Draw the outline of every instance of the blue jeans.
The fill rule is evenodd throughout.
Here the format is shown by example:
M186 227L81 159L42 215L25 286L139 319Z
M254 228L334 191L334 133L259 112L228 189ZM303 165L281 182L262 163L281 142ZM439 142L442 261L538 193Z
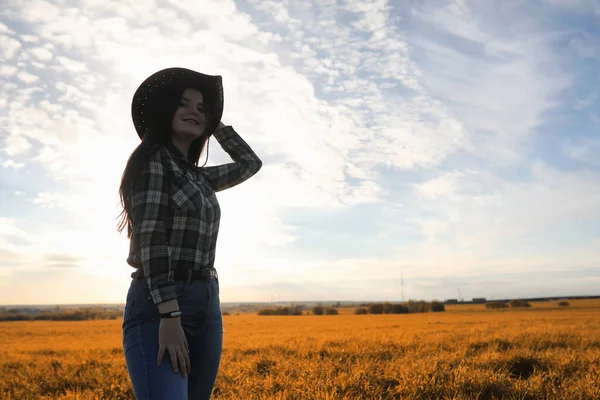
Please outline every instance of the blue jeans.
M160 319L157 306L152 301L146 280L132 280L127 296L122 326L123 345L127 367L136 400L202 400L210 398L220 363L223 337L223 326L220 305L218 280L213 279L209 280L176 281L179 308L182 312L181 321L188 342L191 365L191 373L184 377L173 371L167 349L161 365L157 365L158 349L158 338Z

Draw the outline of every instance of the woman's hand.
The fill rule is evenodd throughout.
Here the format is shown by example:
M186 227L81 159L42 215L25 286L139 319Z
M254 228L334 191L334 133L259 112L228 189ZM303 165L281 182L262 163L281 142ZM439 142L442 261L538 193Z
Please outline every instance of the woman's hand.
M157 364L160 365L164 356L165 349L169 354L174 372L176 373L180 370L183 377L191 372L191 364L189 356L189 349L186 337L181 324L180 317L174 318L161 318L159 329L159 349L158 353Z

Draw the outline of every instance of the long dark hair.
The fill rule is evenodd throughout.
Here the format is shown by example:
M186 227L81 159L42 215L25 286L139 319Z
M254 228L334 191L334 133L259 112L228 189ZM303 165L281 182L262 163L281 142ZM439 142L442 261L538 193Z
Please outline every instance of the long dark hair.
M130 238L132 233L132 189L144 165L153 153L158 150L158 146L164 146L170 142L172 133L172 120L175 113L180 104L185 87L172 87L163 93L156 107L154 118L141 142L134 150L128 160L122 176L119 192L121 205L123 209L119 216L120 220L117 227L119 234L127 227L127 237ZM203 135L191 143L187 156L189 164L197 166L201 154L208 141L208 135L206 130ZM210 114L206 113L205 118L205 126L209 125Z

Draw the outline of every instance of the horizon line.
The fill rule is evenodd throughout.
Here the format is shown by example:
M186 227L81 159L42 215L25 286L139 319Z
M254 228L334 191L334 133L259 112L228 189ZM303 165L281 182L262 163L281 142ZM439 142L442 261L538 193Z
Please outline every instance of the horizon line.
M445 302L449 300L455 300L459 303L472 303L474 299L484 299L487 301L499 301L522 300L534 301L537 300L541 301L545 300L564 299L589 299L600 298L600 294L594 295L562 295L552 296L530 297L499 298L473 297L468 300L452 298L441 300L433 299L429 300L421 299L409 299L405 301L399 300L398 301L392 300L313 300L291 301L235 301L221 302L222 305L233 304L284 304L282 303L290 304L306 302L313 303L376 303L382 303L386 302L395 303L402 303L410 301L434 301ZM125 302L117 303L69 303L57 304L53 303L41 304L0 304L0 308L11 307L25 307L54 306L58 307L63 306L87 306L110 305L124 305Z

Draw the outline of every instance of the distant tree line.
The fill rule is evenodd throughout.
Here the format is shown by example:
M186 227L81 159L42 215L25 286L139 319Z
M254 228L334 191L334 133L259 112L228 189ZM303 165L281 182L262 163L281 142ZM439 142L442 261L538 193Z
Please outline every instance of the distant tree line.
M317 305L312 308L312 314L315 315L338 315L339 313L337 308L333 307L325 307L321 305Z
M269 307L261 309L257 312L258 315L265 316L286 316L290 315L295 316L305 315L305 306L301 305L290 305L292 306L274 307ZM339 313L335 306L324 306L319 304L309 309L311 310L306 310L306 314L319 315L338 315Z
M269 307L258 310L257 314L261 316L292 316L303 315L303 306L297 305L290 305L292 306Z
M516 299L508 301L491 301L486 303L486 309L492 309L515 308L527 308L532 307L530 303L524 300Z
M123 317L123 311L115 310L104 310L101 308L82 308L80 309L75 309L52 311L41 311L38 313L25 313L19 310L13 310L9 309L0 311L0 321L28 321L41 320L64 321L102 320L114 320Z
M403 314L416 313L437 312L441 312L445 311L444 303L435 300L430 302L423 301L409 300L408 302L400 303L392 303L388 302L380 303L372 303L365 306L367 307L360 307L355 310L354 314Z
M403 303L393 303L389 302L377 303L368 303L354 310L354 314L360 315L363 314L405 314L414 313L441 312L445 311L445 307L444 303L436 300L430 302L411 300ZM339 315L338 307L336 305L330 306L324 306L319 304L306 311L303 305L294 305L287 307L270 307L261 309L256 313L261 316L292 315Z

